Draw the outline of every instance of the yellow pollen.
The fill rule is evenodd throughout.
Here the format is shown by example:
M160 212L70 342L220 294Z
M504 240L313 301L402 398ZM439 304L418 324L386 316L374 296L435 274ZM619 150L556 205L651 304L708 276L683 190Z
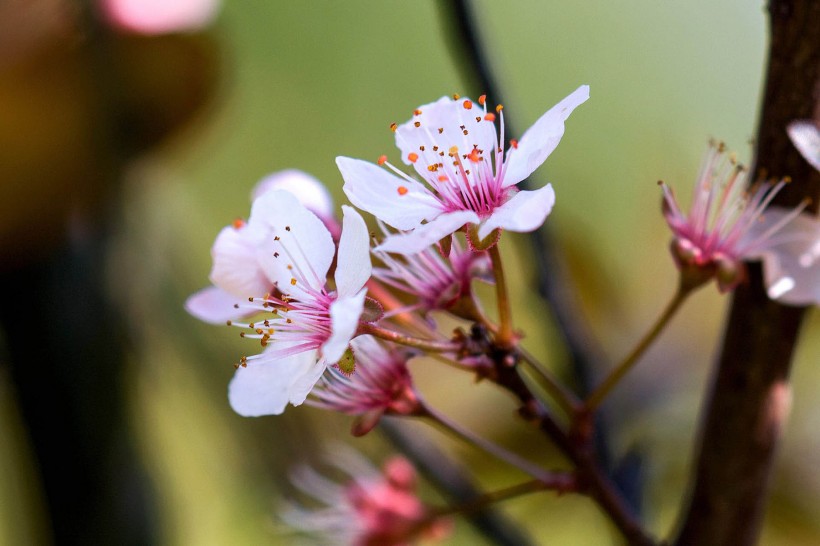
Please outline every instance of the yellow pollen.
M290 280L290 284L294 286L297 284L297 279L293 278Z
M451 155L456 154L458 154L458 147L456 146L452 146L451 148L450 146L449 152Z
M454 100L458 100L460 97L460 95L458 94L453 94L452 96Z
M396 124L395 122L390 124L390 130L394 132L397 130L397 122Z

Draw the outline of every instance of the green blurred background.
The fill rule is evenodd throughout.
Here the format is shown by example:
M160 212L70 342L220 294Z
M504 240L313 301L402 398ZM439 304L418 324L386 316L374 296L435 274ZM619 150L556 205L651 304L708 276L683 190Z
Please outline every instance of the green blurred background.
M334 160L338 154L375 160L381 153L397 158L388 124L407 120L414 107L450 93L480 94L466 87L446 40L455 31L436 2L358 1L313 3L227 0L207 36L207 99L191 121L147 151L128 156L111 228L114 237L106 258L107 289L130 339L125 369L128 432L143 463L157 507L153 519L162 544L290 544L294 539L275 521L276 500L288 489L286 471L292 464L316 459L322 447L345 441L380 461L390 448L376 433L355 441L345 434L351 420L306 407L290 408L283 416L247 420L234 414L226 402L226 387L238 356L253 350L230 330L198 323L181 309L187 295L207 284L210 245L221 227L248 213L253 183L272 171L298 167L324 180L339 204L345 202ZM591 99L568 120L566 136L536 178L553 183L558 201L549 221L570 262L588 320L612 363L627 351L672 294L677 276L667 250L669 234L660 214L659 178L669 182L686 202L708 138L723 139L747 161L756 118L767 41L764 6L746 1L593 0L586 2L474 2L491 63L506 96L505 113L521 130L580 84L591 85ZM696 296L606 405L617 454L636 446L647 458L647 520L656 535L668 534L685 491L699 411L727 302L710 286ZM776 468L763 545L820 544L820 473L820 423L817 312L810 312L794 371L794 406ZM0 544L48 543L47 521L27 433L16 406L15 386L4 372L0 378ZM512 401L470 378L424 361L413 364L414 375L432 403L470 428L529 454L545 453L561 465L544 441L515 421ZM542 544L598 545L619 540L587 499L546 494L508 502L503 509ZM515 274L515 321L529 334L525 344L563 374L564 354L539 305L533 303L531 262L521 236L507 235L504 252ZM500 487L517 479L472 449L417 426L416 432L434 439L473 470L484 487ZM138 69L147 74L186 78L162 67L163 53ZM461 522L449 544L476 544L482 540ZM72 130L59 120L51 120L55 134ZM159 37L135 47L154 47ZM428 487L427 499L441 501Z

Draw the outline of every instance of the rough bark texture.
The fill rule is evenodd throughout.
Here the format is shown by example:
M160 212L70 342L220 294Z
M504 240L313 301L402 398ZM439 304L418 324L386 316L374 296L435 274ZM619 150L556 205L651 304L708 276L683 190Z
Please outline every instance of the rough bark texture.
M715 379L706 407L693 487L688 508L683 512L677 546L749 545L757 543L766 506L769 478L781 430L788 411L790 393L788 379L792 357L804 309L782 306L766 298L759 266L750 270L750 282L736 291ZM820 195L820 176L798 153L788 139L785 129L790 121L801 118L819 118L818 97L820 92L820 0L772 0L769 5L771 28L770 56L757 141L757 172L772 178L791 177L793 183L778 196L777 204L794 205L807 196L814 200L811 206L815 211Z

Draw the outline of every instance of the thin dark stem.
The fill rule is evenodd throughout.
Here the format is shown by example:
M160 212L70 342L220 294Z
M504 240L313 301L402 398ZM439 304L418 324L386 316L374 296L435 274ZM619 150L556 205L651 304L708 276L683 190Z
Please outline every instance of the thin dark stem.
M499 345L506 348L512 347L514 343L514 335L512 321L511 305L498 244L494 244L488 251L492 264L496 290L496 296L499 315L499 328L496 336L496 340Z
M460 347L459 344L449 341L442 341L419 338L410 336L369 323L361 323L358 331L363 334L370 334L381 339L395 343L436 353L457 351Z
M458 514L466 515L483 509L496 503L515 498L525 495L550 489L554 490L563 491L570 490L573 486L573 481L571 475L561 475L566 481L548 484L540 480L533 480L514 485L503 489L484 494L470 502L436 511L434 517L440 517Z
M632 368L665 328L687 298L692 290L681 286L667 305L663 312L650 329L626 357L613 370L605 379L590 395L585 402L585 409L590 412L595 411L609 393Z

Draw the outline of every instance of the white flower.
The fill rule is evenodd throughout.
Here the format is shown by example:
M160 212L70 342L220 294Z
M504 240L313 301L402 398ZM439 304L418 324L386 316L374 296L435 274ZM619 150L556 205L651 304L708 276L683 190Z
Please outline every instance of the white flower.
M259 262L259 245L265 241L264 225L251 228L243 220L236 220L232 225L224 228L218 236L212 248L213 268L210 276L213 283L216 276L222 279L221 286L210 286L190 296L185 304L186 311L200 320L213 324L223 324L228 320L235 320L248 315L247 309L236 309L235 304L253 296L262 295L272 290L274 280L268 275ZM303 172L291 169L274 173L260 180L251 193L254 200L270 191L283 190L292 194L309 210L318 216L332 232L338 232L338 226L333 215L333 202L324 185L315 178Z
M251 330L242 337L260 340L264 353L242 358L229 390L229 399L235 411L246 416L282 413L288 402L296 405L301 404L327 367L340 361L358 328L366 294L365 284L370 277L369 234L362 217L351 207L343 206L343 227L337 255L330 233L319 218L302 206L292 194L284 191L272 191L265 194L254 202L248 226L254 236L261 232L266 239L257 247L257 259L277 290L276 295L268 292L252 298L241 307L269 315L252 323L232 324ZM223 267L213 279L217 286L236 283L237 274ZM336 253L335 291L328 287L325 278Z
M388 163L383 155L378 163L391 169L395 175L367 161L338 156L337 164L345 181L344 191L354 205L372 214L394 228L413 231L405 235L388 239L378 250L408 254L418 252L468 224L477 225L477 236L480 241L498 228L519 232L533 231L543 224L554 203L554 192L550 184L536 191L519 191L516 186L542 164L558 144L564 132L564 123L574 109L589 98L589 86L582 86L548 111L518 141L511 141L505 157L503 110L499 107L497 113L487 112L483 95L476 106L470 99L451 99L446 97L417 109L409 122L395 128L397 145L401 151L404 163L413 166L426 185L415 180ZM497 116L501 125L497 136L495 122Z

